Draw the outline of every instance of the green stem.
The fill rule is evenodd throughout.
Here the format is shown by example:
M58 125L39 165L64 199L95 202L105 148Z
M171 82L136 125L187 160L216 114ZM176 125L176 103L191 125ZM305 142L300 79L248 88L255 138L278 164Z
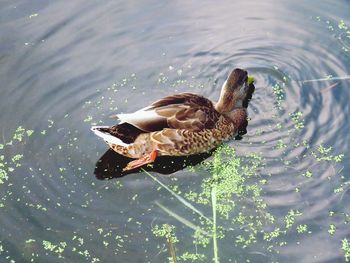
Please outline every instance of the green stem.
M155 201L155 204L159 207L164 211L177 220L188 227L205 235L210 236L210 234L202 229L202 228L194 224L188 220L182 217L169 209L161 204L157 201Z
M148 172L146 170L142 169L143 172L150 177L159 184L165 189L169 192L179 201L188 208L190 209L195 213L199 215L207 220L211 223L212 223L210 219L207 217L200 211L191 204L184 199L184 198L177 194L173 191L166 185L159 180L154 176Z
M171 257L173 262L171 263L177 263L176 256L175 248L171 240L171 238L167 239L167 241L169 253Z
M217 238L217 234L216 215L216 184L214 184L211 193L212 205L213 221L212 228L213 234L212 232L213 238L213 243L214 261L215 263L219 263L218 249Z
M298 81L304 83L313 82L326 81L341 80L346 80L350 79L350 76L340 76L338 77L330 77L326 78L312 79L300 81Z

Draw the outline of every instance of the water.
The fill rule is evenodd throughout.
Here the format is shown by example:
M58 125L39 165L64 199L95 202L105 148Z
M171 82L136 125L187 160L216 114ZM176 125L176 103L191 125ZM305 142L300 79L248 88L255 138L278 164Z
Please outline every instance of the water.
M252 247L243 249L231 242L219 241L220 262L344 262L344 252L341 248L341 239L350 238L348 225L350 209L348 188L337 194L333 191L349 179L350 166L348 160L350 117L348 79L310 82L304 80L347 76L350 70L350 42L344 26L350 25L349 1L254 1L191 2L165 1L142 2L96 1L5 1L0 2L0 78L2 87L0 102L1 144L9 142L14 131L20 126L35 133L0 150L7 162L8 178L0 187L0 238L0 262L7 262L104 262L166 262L168 255L164 239L155 237L151 230L153 225L167 223L175 225L180 243L175 246L178 252L195 251L190 229L159 208L154 202L161 203L182 216L192 215L180 202L144 173L131 174L118 179L98 180L110 176L119 176L114 172L116 156L98 161L108 148L88 130L92 124L114 124L107 116L120 112L132 112L163 96L188 91L201 94L214 100L218 98L221 86L228 72L235 67L245 67L256 79L256 89L249 107L250 120L247 133L240 141L230 141L240 156L255 151L263 156L267 167L260 177L269 179L263 190L263 197L277 220L276 225L283 224L285 214L292 209L302 213L294 227L283 238L286 242L275 252L268 252L261 237ZM151 173L167 185L178 185L183 192L198 188L206 173L194 174L188 167ZM310 154L321 144L333 148L332 155L346 153L342 163L316 161ZM296 130L290 115L301 111L304 127ZM271 87L278 83L283 89L280 110L276 104L279 100ZM308 225L308 233L297 233L296 225ZM210 244L204 251L209 263L213 255ZM201 207L206 215L211 215L210 207ZM337 226L334 234L329 234L330 225ZM23 155L20 161L10 159L17 154ZM308 170L312 173L311 179L302 175ZM305 140L311 147L302 146Z

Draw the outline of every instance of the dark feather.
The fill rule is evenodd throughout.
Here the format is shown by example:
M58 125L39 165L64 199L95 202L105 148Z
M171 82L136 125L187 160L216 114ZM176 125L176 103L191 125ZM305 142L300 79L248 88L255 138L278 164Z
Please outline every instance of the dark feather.
M151 109L158 108L163 106L167 106L173 104L180 104L191 105L202 106L210 108L213 108L213 104L211 101L204 97L196 94L190 93L181 93L174 95L165 97L151 104L149 108Z
M123 142L128 144L133 143L138 136L142 133L144 133L143 131L128 123L121 123L123 124L115 125L110 127L102 128L97 128L99 131L111 134L111 135L116 137L123 141Z
M148 107L143 110L146 111L155 111L157 116L150 119L144 119L140 118L136 120L126 119L124 123L107 128L99 128L100 131L108 133L120 139L125 143L133 143L140 133L160 131L166 128L179 129L185 129L194 131L198 131L204 129L210 129L214 128L220 116L220 114L216 111L212 102L204 97L190 93L182 93L176 95L165 97L153 103Z
M184 129L195 130L210 129L214 128L216 123L221 115L215 110L213 103L209 100L199 95L190 93L182 93L180 94L174 95L163 98L150 105L146 110L154 110L159 115L159 119L155 119L152 123L148 123L148 126L154 126L153 131L159 131L159 125L162 128ZM163 127L165 119L167 123L167 127ZM139 127L139 123L135 124Z

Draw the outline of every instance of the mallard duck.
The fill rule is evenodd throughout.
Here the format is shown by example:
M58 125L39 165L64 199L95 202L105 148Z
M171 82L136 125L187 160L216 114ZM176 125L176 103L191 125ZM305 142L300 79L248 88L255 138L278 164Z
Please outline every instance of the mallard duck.
M182 93L165 97L133 113L121 114L115 115L120 121L120 123L111 127L105 126L95 126L90 129L105 141L115 152L128 157L137 159L128 163L124 170L131 170L153 162L159 156L167 155L170 156L183 156L197 154L209 151L216 147L224 141L236 135L241 126L246 126L247 120L247 112L243 105L243 101L246 97L249 85L247 71L236 68L229 75L222 87L220 97L217 104L204 97L196 94L188 93Z

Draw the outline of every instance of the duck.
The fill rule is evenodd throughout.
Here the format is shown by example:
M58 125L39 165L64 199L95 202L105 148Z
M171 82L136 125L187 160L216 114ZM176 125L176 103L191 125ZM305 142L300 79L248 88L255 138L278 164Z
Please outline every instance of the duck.
M153 163L158 156L186 156L209 152L224 142L237 135L240 129L247 126L247 110L244 104L250 85L247 70L236 68L230 72L222 86L220 96L216 103L200 95L188 92L171 95L158 100L147 106L133 113L123 113L115 115L119 123L112 126L94 126L90 129L108 144L110 148L119 154L134 159L127 164L123 171L132 170Z

